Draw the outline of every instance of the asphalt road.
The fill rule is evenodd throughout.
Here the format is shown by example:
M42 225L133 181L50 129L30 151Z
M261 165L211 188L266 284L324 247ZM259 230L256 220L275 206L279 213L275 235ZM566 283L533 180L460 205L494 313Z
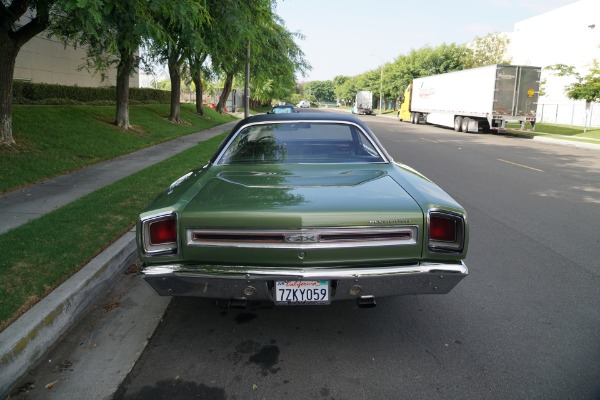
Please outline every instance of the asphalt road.
M447 295L413 296L379 299L375 309L358 309L352 301L321 307L275 307L259 303L244 310L226 308L204 299L173 298L151 341L115 397L119 399L577 399L600 399L600 156L597 150L580 149L503 136L465 134L430 126L413 125L379 117L364 117L394 158L419 170L446 190L468 210L471 226L471 240L467 263L471 274Z

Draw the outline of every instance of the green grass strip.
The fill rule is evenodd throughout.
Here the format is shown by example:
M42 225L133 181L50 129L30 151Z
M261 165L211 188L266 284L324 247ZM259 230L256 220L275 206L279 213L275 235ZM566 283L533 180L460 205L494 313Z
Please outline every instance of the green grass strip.
M0 193L5 192L106 160L115 158L152 145L213 127L234 120L232 116L219 114L209 108L204 108L205 116L195 115L195 106L190 104L182 104L181 111L182 124L170 122L167 118L171 107L167 104L131 106L129 110L132 128L128 130L121 129L114 125L115 106L15 106L13 110L13 135L17 144L10 148L0 148Z
M510 123L506 125L509 130L532 136L537 136L558 135L555 137L567 140L569 137L575 139L583 139L580 141L585 141L585 139L592 139L592 143L596 139L600 139L600 129L594 128L589 128L584 131L584 127L551 124L543 123L537 123L534 131L519 131L519 124L514 123ZM531 128L528 124L527 128Z
M84 197L70 204L0 236L0 321L0 331L4 330L10 323L67 279L132 227L141 210L173 181L190 170L206 163L224 138L223 134L200 144L173 157L143 170Z

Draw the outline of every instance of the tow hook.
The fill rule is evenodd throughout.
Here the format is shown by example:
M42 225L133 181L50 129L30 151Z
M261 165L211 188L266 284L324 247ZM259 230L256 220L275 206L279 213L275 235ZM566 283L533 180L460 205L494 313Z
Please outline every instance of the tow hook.
M357 298L357 304L359 308L372 308L376 307L376 304L375 297L371 295L367 295L369 296L361 296Z

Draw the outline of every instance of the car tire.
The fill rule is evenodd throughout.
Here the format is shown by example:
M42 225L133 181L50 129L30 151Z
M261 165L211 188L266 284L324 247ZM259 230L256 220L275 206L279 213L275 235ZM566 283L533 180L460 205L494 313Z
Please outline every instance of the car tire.
M456 116L454 120L454 130L457 132L461 132L462 130L462 124L463 118L460 116Z

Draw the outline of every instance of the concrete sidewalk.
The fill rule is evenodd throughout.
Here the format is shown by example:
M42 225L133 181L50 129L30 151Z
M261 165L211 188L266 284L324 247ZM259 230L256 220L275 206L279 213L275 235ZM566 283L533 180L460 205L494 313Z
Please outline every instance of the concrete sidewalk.
M134 231L132 230L118 240L102 253L23 315L0 334L0 398L4 398L15 390L24 385L25 398L50 398L51 393L60 396L52 398L109 398L133 365L159 321L169 299L157 296L138 279L125 279L126 270L137 260ZM175 139L18 190L0 196L0 235L44 214L48 213L92 192L172 156L233 128L237 120L204 131ZM85 353L75 351L76 345L67 352L77 359L78 365L65 368L65 362L57 367L59 372L71 372L69 379L60 378L50 382L39 381L29 387L27 383L36 380L31 371L50 351L64 351L64 342L55 347L72 327L79 325L90 326L89 323L79 321L90 314L90 309L120 285L126 285L119 293L127 293L127 302L136 302L131 293L146 293L143 316L136 307L119 307L120 311L111 313L112 318L95 324L96 328L88 333L92 351ZM120 335L118 328L126 320L128 324L125 334ZM37 367L41 372L38 379L48 380L43 368ZM102 388L92 385L92 379L102 384ZM105 346L98 349L100 339Z

